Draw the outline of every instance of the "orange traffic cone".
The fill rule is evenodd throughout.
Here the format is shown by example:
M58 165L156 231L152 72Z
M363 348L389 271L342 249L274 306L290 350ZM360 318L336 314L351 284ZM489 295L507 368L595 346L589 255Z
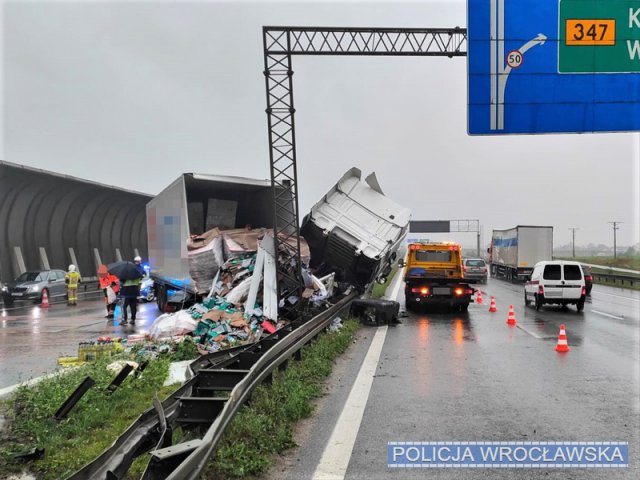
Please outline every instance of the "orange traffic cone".
M496 312L497 310L495 300L496 299L492 296L491 295L490 304L489 312Z
M49 303L47 290L45 288L42 293L42 297L41 308L49 308Z
M483 303L482 293L480 289L478 289L477 292L476 299L476 303L482 305Z
M564 324L560 326L560 330L557 344L556 349L557 352L562 352L560 353L568 352L570 351L570 347L568 346L566 333L565 329L565 325Z
M509 325L516 325L517 321L516 321L514 309L513 305L510 305L509 309L508 316L506 323Z

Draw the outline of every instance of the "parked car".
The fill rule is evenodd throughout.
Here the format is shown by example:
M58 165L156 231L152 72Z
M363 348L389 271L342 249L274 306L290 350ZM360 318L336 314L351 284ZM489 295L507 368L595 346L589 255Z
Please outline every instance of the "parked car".
M35 271L29 271L22 274L13 281L8 283L2 287L2 295L5 306L12 307L15 301L32 301L37 304L42 302L43 293L46 291L50 300L57 298L65 297L67 292L65 281L65 272L61 270L39 270Z
M593 278L590 267L583 265L581 265L585 281L586 296L590 296L591 291L593 283Z
M484 260L477 258L468 258L463 260L463 266L464 278L473 280L474 279L479 280L479 282L485 284L487 283L488 271L487 266Z
M142 279L140 287L140 294L138 299L147 302L152 302L155 300L154 281L147 275Z
M524 290L525 298L525 305L529 305L533 302L537 311L544 304L560 304L564 306L574 304L579 312L584 309L586 293L585 281L582 268L578 262L568 261L544 261L536 264L530 278L525 284Z

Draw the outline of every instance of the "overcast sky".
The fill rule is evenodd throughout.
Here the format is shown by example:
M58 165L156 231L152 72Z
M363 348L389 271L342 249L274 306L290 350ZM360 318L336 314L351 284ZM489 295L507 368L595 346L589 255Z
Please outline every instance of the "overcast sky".
M261 29L263 25L343 26L359 27L466 27L466 0L415 2L267 2L6 2L3 6L3 124L2 159L152 194L158 193L183 172L269 178ZM622 221L617 245L638 243L640 138L638 133L491 137L469 137L466 132L466 58L295 57L293 67L301 216L306 212L350 166L357 166L366 174L374 170L387 196L412 209L414 219L480 219L487 242L492 229L524 224L554 225L555 245L571 242L569 227L577 227L576 244L614 243L610 220ZM457 239L473 244L468 234Z

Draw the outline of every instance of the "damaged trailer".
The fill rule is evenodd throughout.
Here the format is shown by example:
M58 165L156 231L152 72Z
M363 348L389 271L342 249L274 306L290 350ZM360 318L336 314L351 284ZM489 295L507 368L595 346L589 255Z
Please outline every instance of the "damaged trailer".
M353 284L363 290L375 281L383 282L390 273L399 248L407 232L411 214L409 209L401 206L385 196L373 172L361 182L362 172L354 167L349 170L312 209L302 222L301 233L309 245L311 257L310 266L318 276L335 272L337 280Z
M213 279L225 260L236 252L257 249L257 240L273 223L273 195L270 181L237 177L184 173L147 204L147 229L150 267L159 311L179 309L198 301L209 293Z

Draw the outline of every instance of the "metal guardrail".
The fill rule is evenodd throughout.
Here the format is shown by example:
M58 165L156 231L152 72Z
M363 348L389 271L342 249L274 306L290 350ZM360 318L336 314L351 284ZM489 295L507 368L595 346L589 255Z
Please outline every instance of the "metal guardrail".
M274 370L284 364L306 344L326 328L335 315L348 306L357 295L353 292L313 318L302 318L254 344L218 352L196 360L190 365L195 375L161 403L156 398L154 406L141 415L115 442L96 459L71 476L68 480L106 479L123 478L136 457L151 451L151 459L142 478L152 480L197 478L213 453L221 437L237 411L248 398L255 387L269 378ZM173 445L171 439L174 424L200 431L207 429L202 438L194 439ZM229 396L223 398L210 396L217 391L230 391Z
M608 283L612 283L615 285L619 284L623 286L627 285L632 287L640 283L640 278L632 276L626 275L613 274L597 273L592 272L592 275L595 281L601 280Z

